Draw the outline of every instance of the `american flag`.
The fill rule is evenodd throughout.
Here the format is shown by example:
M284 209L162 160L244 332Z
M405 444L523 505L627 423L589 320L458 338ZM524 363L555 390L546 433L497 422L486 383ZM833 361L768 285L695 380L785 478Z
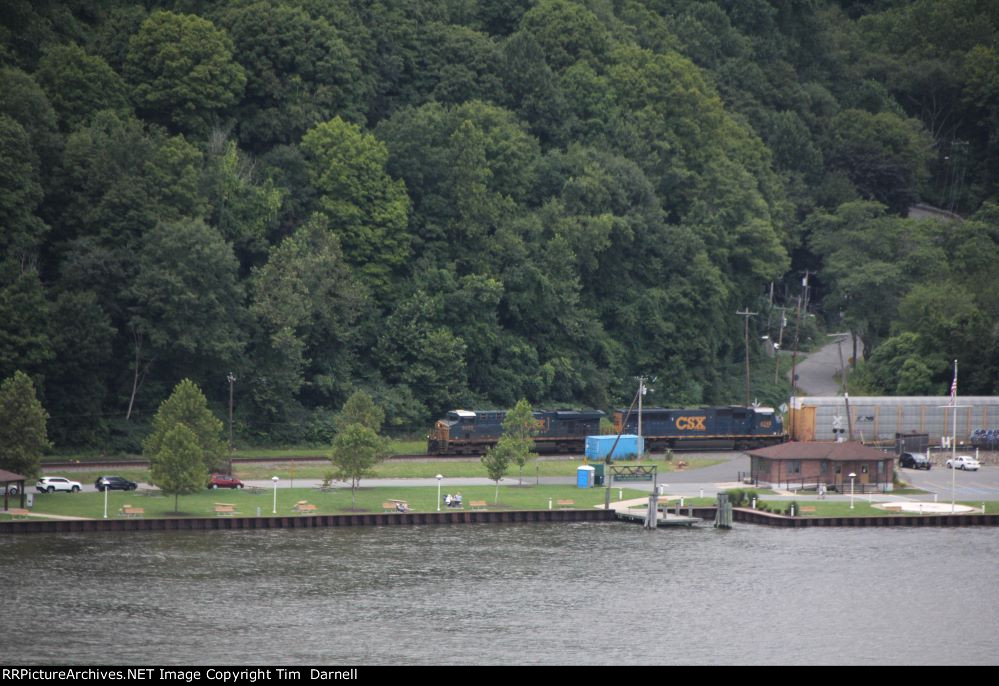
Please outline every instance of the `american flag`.
M956 405L957 381L957 362L955 359L955 366L954 375L950 391L951 405Z

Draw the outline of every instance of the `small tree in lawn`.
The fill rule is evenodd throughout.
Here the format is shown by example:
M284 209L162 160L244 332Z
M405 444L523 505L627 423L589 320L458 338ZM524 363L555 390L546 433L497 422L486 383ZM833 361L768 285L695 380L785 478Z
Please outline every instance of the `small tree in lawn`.
M46 424L48 416L37 398L32 381L24 372L16 371L13 376L5 379L0 387L0 468L33 478L39 474L42 454L50 445L47 437Z
M499 482L506 473L517 449L512 440L504 435L499 440L496 446L489 448L481 458L481 463L485 466L489 478L497 483L494 502L498 504L498 490Z
M157 452L149 455L150 463L150 478L163 492L175 495L175 511L179 511L178 502L179 495L191 494L204 489L209 477L202 449L199 445L197 435L184 424L179 423L163 434Z
M506 448L509 452L511 462L517 464L519 468L519 484L522 485L522 473L524 467L533 454L534 444L532 438L540 432L540 426L538 420L534 418L532 408L526 399L521 399L503 420L503 437L508 439L506 443Z
M186 426L195 436L197 444L201 450L206 469L210 471L220 470L227 463L225 443L223 439L223 423L208 410L206 398L194 382L184 378L174 389L169 398L162 402L153 420L153 430L143 443L144 453L149 457L159 452L166 435L178 424Z
M359 424L349 424L338 433L333 442L331 459L337 478L351 480L352 506L356 508L356 490L362 477L370 475L375 464L384 459L387 453L385 441L370 427Z

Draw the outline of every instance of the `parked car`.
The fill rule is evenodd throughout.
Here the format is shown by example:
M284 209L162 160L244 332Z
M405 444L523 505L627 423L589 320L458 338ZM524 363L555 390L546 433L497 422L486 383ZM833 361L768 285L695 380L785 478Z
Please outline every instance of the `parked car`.
M244 486L243 482L236 478L230 475L218 474L212 474L210 480L208 487L213 489L222 488L243 488Z
M97 478L94 485L98 491L111 490L119 490L128 491L137 489L137 484L122 477L116 476L102 476ZM106 480L107 485L104 484Z
M908 452L903 452L900 457L899 461L900 467L905 467L917 469L922 469L931 470L931 464L929 459L926 454L922 453Z
M18 495L20 491L19 490L18 484L14 483L4 486L0 491L0 496L4 493L11 495Z
M63 477L53 476L49 476L40 478L36 485L36 489L41 493L51 493L57 491L62 491L76 493L80 491L82 487L79 482L71 481Z
M949 468L953 468L976 471L980 468L980 464L978 460L971 456L963 455L948 459L945 464Z

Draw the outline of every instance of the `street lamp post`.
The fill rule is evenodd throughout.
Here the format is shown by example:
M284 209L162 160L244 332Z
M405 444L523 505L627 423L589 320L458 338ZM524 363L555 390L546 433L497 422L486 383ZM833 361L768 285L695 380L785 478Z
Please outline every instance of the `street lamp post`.
M849 475L851 482L851 489L850 510L854 509L854 481L856 474L852 471Z
M437 493L437 509L438 513L441 509L440 507L441 499L440 493L441 491L441 481L443 477L441 474L437 474L436 477L438 486Z
M228 468L230 476L233 472L232 466L233 446L233 413L234 383L236 378L232 372L229 372L227 379L229 383L229 439L228 443L229 457L229 463Z
M276 514L276 505L277 489L277 485L279 480L279 476L273 476L272 481L274 485L273 504L272 514Z
M110 488L109 489L110 482L105 477L101 482L104 492L104 511L103 518L106 519L108 518L108 495Z

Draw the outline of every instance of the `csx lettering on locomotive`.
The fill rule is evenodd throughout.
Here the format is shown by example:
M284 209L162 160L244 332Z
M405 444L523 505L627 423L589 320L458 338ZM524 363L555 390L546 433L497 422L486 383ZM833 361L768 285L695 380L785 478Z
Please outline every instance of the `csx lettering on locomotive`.
M706 430L705 424L706 416L681 416L676 419L676 427L680 430Z

